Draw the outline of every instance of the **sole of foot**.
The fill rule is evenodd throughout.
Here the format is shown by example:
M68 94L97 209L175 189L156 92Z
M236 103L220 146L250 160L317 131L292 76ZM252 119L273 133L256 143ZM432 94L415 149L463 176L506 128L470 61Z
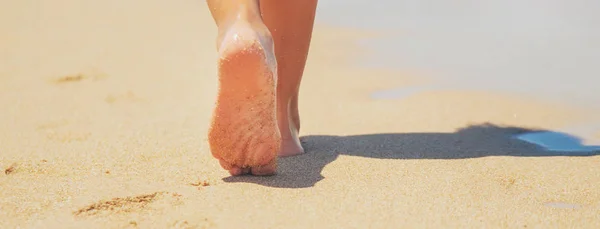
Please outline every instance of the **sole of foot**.
M262 176L276 174L277 159L281 146L281 136L278 128L276 114L276 98L277 72L271 36L260 35L250 25L243 25L232 26L222 39L219 49L218 71L219 83L219 89L208 138L212 155L219 160L221 166L235 176L249 174Z

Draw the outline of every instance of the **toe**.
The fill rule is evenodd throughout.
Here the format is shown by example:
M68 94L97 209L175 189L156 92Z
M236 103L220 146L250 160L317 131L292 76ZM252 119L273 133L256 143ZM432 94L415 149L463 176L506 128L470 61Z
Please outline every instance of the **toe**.
M230 175L235 176L243 175L244 173L243 169L242 169L238 167L233 167L235 168L229 169L229 171Z
M269 164L261 166L251 168L251 172L253 175L260 176L266 176L275 175L277 166L276 161L277 160L272 160Z
M250 173L250 169L248 168L243 169L243 168L233 165L221 159L219 159L219 162L220 164L224 169L229 171L230 175L234 176L245 175L243 174L248 174Z

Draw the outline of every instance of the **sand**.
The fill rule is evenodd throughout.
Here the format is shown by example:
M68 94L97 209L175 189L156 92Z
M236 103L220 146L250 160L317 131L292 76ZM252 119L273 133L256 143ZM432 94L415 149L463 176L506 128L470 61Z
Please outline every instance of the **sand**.
M599 111L507 94L449 89L418 92L405 98L377 100L368 97L373 91L419 85L427 82L426 71L363 68L356 64L363 51L355 42L371 32L317 26L301 93L302 141L307 151L305 155L281 159L277 177L230 177L209 154L206 131L216 91L214 26L203 1L75 1L0 1L0 169L0 228L526 228L600 228L600 156L596 153L578 157L562 152L548 152L537 146L514 139L512 135L534 130L554 130L600 120Z

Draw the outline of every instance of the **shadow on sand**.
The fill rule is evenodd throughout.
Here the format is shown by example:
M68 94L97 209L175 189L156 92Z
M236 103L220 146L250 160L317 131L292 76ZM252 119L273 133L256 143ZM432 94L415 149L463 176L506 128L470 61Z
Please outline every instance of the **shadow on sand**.
M482 124L469 126L452 133L389 133L347 136L323 136L319 135L305 136L301 138L306 154L294 157L282 158L279 161L278 175L269 177L255 177L251 176L229 177L222 179L226 182L238 182L253 183L270 187L287 188L302 188L311 187L324 178L321 174L322 169L327 165L335 160L340 155L345 155L384 159L462 159L492 156L539 157L562 156L589 156L600 155L600 151L581 151L577 152L555 151L549 151L537 145L516 139L515 135L545 131L513 127L503 127L491 124ZM564 134L572 139L577 139L574 143L582 145L581 141L576 137Z

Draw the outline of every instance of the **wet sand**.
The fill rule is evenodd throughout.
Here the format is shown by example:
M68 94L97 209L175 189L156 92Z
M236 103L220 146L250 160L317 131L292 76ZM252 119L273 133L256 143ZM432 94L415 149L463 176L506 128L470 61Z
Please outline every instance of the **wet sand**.
M214 36L216 31L203 1L85 1L65 0L52 3L30 0L0 3L0 156L0 228L380 228L523 228L599 228L600 221L600 151L577 156L570 152L550 151L515 138L519 134L542 130L560 131L600 121L599 111L557 102L488 91L449 88L419 91L399 98L376 99L371 95L382 90L417 87L431 82L426 72L415 69L362 68L354 63L366 50L355 43L374 34L366 31L317 26L301 93L302 141L308 151L305 155L281 159L278 176L269 177L230 177L208 153L206 131L216 91ZM597 130L592 130L582 144L597 144L600 137Z

